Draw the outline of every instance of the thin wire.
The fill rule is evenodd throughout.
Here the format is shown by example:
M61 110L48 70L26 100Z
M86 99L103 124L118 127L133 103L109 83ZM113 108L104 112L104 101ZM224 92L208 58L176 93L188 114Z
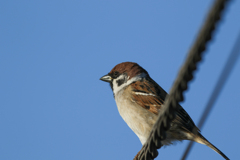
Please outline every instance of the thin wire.
M222 71L220 77L219 75L218 81L211 95L204 111L200 120L198 124L198 128L201 129L203 126L210 113L213 108L214 104L216 101L224 86L234 66L235 65L240 54L240 31L237 38L237 39L232 50L224 67ZM187 147L182 157L182 160L185 160L189 153L193 145L193 141L191 141Z
M170 93L165 102L162 108L162 112L159 115L157 121L154 125L146 143L145 143L140 151L136 156L135 159L140 160L148 160L156 158L158 154L157 150L162 146L161 142L166 138L166 131L169 129L171 121L175 118L176 112L179 108L178 102L183 101L183 92L188 88L188 83L193 77L193 73L197 68L198 63L201 59L203 52L206 48L207 42L210 42L212 34L217 25L216 25L220 18L226 4L229 0L215 0L215 1L208 14L206 20L204 24L201 28L200 32L199 32L194 44L191 48L189 52L185 62L181 68L175 81L170 91Z

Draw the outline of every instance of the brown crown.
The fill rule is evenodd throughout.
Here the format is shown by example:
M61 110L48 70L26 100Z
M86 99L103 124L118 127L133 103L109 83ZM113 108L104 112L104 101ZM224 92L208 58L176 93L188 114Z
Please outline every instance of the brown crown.
M129 79L130 79L135 76L142 73L146 73L148 76L148 72L136 63L132 62L124 62L119 64L118 64L111 70L109 74L113 74L116 70L117 71L121 74L123 73L127 73L128 77L129 75Z

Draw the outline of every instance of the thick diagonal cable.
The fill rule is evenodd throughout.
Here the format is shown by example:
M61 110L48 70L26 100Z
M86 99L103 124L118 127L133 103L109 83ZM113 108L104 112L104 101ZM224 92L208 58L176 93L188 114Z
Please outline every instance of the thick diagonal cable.
M206 19L205 23L202 27L194 44L190 50L184 64L179 71L178 76L174 83L169 95L166 99L165 103L159 116L157 121L153 127L149 137L147 141L143 146L139 154L135 159L142 160L151 160L157 157L158 153L157 149L158 149L162 146L161 141L166 138L166 131L169 129L171 121L173 120L178 109L178 102L183 101L183 92L188 88L188 83L193 77L193 73L197 67L197 63L201 60L202 54L206 47L207 42L211 39L212 33L215 28L215 26L219 19L225 5L228 0L216 0L213 5Z
M198 124L198 128L201 129L203 126L208 116L213 108L214 104L216 101L224 86L237 60L240 54L240 31L239 34L232 50L224 67L219 77L216 85L211 95L204 111L200 120ZM191 141L188 145L182 157L182 160L185 160L189 153L194 143Z

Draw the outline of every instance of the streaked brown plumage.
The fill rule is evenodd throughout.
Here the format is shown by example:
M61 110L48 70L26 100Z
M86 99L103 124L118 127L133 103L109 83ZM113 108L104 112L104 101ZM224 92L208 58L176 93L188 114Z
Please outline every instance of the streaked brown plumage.
M136 63L130 62L124 62L115 66L110 72L110 73L102 77L101 80L109 82L114 93L115 100L120 114L124 120L132 130L136 133L140 140L143 145L145 143L150 133L152 127L156 121L167 94L149 75L148 72ZM191 118L183 108L179 105L180 109L176 112L176 118L172 121L170 129L167 132L166 140L162 142L163 145L167 145L172 144L173 141L192 140L202 144L206 145L218 153L226 159L229 158L225 155L205 138L203 137Z

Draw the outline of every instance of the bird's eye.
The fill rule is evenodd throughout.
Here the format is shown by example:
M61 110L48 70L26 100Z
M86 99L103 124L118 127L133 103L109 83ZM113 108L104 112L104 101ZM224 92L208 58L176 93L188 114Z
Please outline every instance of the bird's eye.
M117 78L119 76L119 72L117 71L116 70L113 74L113 78Z

